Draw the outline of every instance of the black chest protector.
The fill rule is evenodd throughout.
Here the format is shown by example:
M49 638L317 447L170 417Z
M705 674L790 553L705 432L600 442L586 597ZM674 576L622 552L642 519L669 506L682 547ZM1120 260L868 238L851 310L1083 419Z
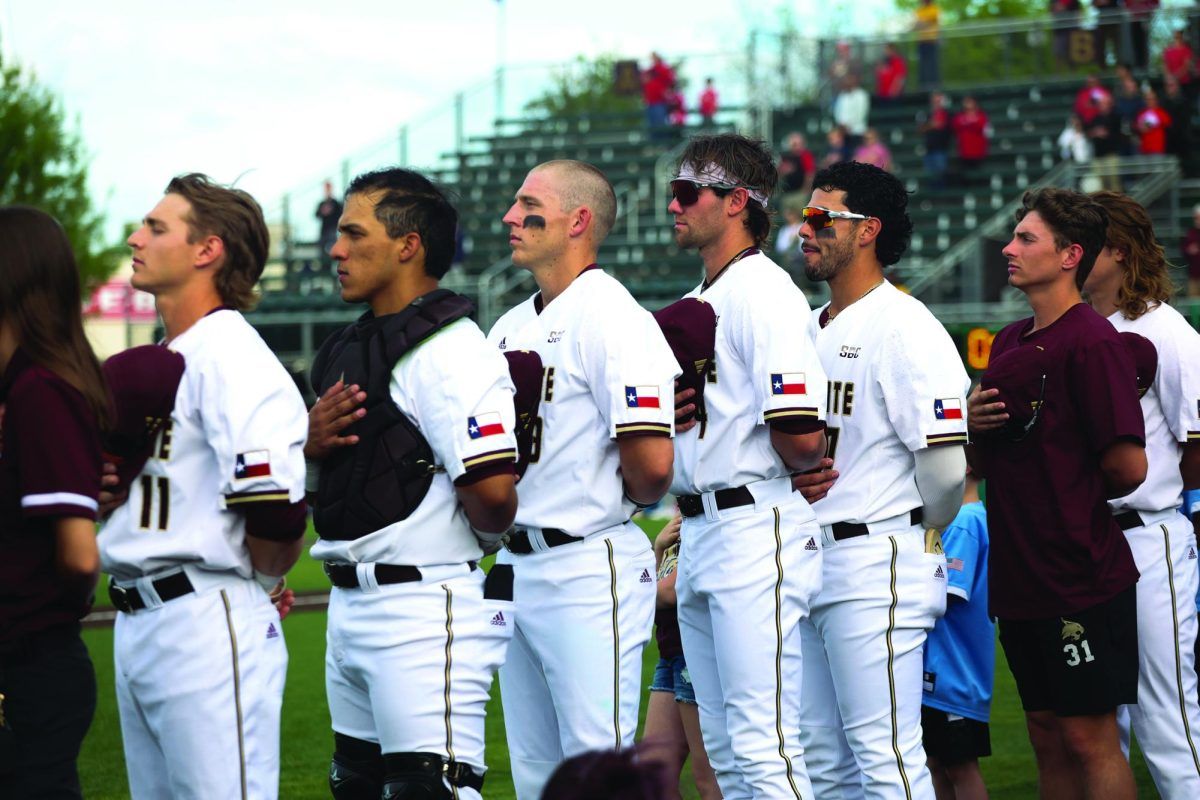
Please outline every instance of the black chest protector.
M390 398L389 386L393 369L401 357L439 330L470 314L474 307L468 299L443 288L421 296L400 312L377 318L369 311L351 325L327 339L318 352L311 371L311 384L319 397L340 379L347 385L357 384L368 394L362 406L368 412L341 433L360 437L356 445L335 449L322 463L313 521L320 537L330 540L354 540L406 518L421 504L438 469L428 440Z

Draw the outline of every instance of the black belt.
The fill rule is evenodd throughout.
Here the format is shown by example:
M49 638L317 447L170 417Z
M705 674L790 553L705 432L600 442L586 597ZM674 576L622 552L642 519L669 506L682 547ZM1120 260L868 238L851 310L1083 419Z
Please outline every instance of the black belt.
M835 541L869 535L869 525L864 523L836 522L830 526ZM910 525L920 525L923 521L923 508L916 508L909 512Z
M186 574L183 571L152 581L152 586L162 602L167 602L193 592L194 588ZM110 600L119 611L128 613L146 608L147 604L136 586L124 587L118 586L114 578L110 578L108 589Z
M505 546L512 554L529 554L534 552L528 532L522 529L518 529L509 534ZM559 529L549 528L541 528L542 536L546 546L551 548L582 541L584 537L572 536Z
M1139 513L1135 510L1130 509L1114 514L1114 519L1123 531L1142 526L1145 524Z
M375 581L379 586L421 581L423 576L420 570L415 566L375 563L374 568ZM342 588L354 589L361 587L357 572L357 563L323 562L323 570L333 585ZM477 568L476 562L467 562L471 571Z
M754 504L754 496L746 486L718 490L714 493L717 509L720 510ZM695 517L704 513L702 495L682 495L677 498L678 507L682 515L686 517Z
M462 762L449 760L439 754L431 753L408 753L404 754L387 754L386 761L389 770L414 773L439 781L443 778L455 787L469 787L480 793L484 782L484 775L477 773L468 765Z

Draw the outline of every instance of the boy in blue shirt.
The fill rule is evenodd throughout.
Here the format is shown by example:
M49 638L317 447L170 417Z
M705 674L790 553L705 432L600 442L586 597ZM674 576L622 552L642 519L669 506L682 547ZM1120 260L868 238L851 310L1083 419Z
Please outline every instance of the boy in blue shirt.
M922 712L924 744L938 800L971 800L988 797L977 759L991 754L988 723L995 665L995 633L988 611L988 529L985 509L979 498L979 481L968 467L962 509L941 535L947 561L947 611L928 636L924 657L924 689Z

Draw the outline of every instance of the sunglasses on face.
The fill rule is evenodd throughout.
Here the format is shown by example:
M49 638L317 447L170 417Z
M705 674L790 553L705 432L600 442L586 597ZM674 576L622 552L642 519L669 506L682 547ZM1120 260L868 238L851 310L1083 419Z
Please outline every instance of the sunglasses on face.
M870 219L869 216L845 211L835 211L812 206L801 208L800 214L802 221L807 223L816 231L832 227L835 221L839 219L862 220Z
M717 190L729 191L739 187L735 185L724 183L700 183L684 179L674 179L670 184L672 196L684 207L693 205L699 200L700 189L709 188Z

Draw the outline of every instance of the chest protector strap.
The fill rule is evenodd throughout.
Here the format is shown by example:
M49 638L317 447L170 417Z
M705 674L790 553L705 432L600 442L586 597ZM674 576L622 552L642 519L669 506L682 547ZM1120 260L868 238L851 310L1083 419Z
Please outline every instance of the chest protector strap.
M471 313L473 306L467 298L445 289L438 289L420 297L398 313L377 317L368 311L354 323L326 340L315 358L311 372L312 386L319 397L341 378L345 385L358 384L366 393L365 414L341 433L360 437L357 445L335 449L322 463L313 520L320 537L330 540L353 540L405 519L418 507L428 491L435 473L440 470L427 439L391 399L389 388L393 368L401 357L438 331Z

